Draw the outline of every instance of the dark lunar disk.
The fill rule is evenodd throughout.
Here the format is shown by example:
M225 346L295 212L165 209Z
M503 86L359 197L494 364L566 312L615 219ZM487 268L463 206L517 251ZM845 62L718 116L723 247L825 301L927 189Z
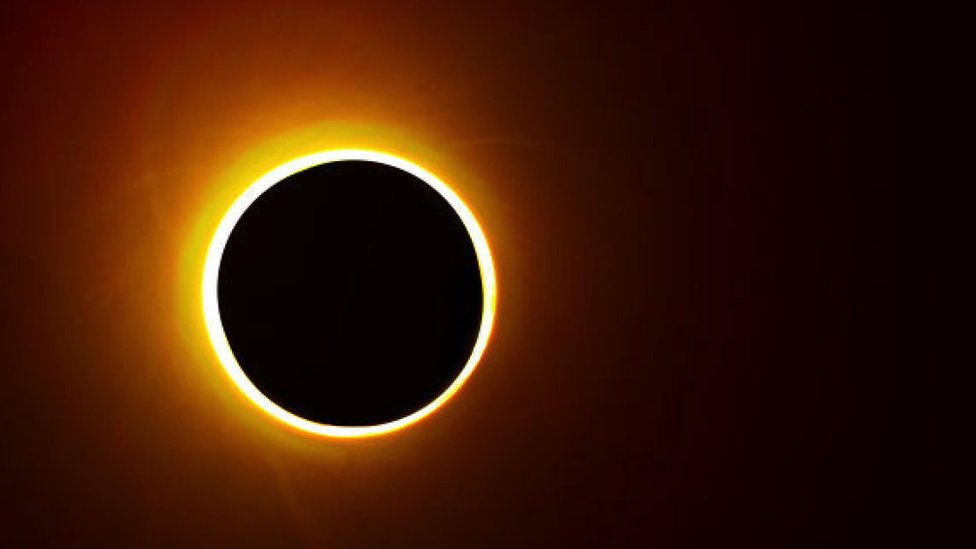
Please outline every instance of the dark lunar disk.
M292 175L270 188L247 209L231 233L222 257L218 277L219 313L230 346L242 370L263 394L291 413L316 422L342 426L368 426L399 419L423 407L443 392L461 372L477 339L483 303L481 279L474 246L460 218L445 199L417 177L385 164L362 161L340 161L317 166Z

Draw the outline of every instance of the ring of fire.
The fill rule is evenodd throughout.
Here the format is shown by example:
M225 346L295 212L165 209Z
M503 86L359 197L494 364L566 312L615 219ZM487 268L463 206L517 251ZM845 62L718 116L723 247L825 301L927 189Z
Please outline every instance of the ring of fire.
M301 431L317 435L337 437L363 437L388 433L413 424L434 412L455 394L474 371L486 348L493 326L496 304L496 282L493 262L487 240L482 229L468 207L452 189L428 171L406 160L392 155L368 150L347 149L320 152L289 161L270 171L253 183L234 201L221 220L212 238L207 252L203 275L202 292L203 315L211 344L223 368L237 388L257 407L277 420ZM277 183L294 174L321 164L346 160L368 161L387 165L411 174L432 188L447 201L462 221L474 246L481 276L483 300L481 320L475 344L461 372L439 396L417 411L393 421L376 425L362 426L345 426L322 424L303 418L284 409L261 392L247 376L237 361L225 334L218 305L217 283L221 259L231 232L244 213L258 197Z

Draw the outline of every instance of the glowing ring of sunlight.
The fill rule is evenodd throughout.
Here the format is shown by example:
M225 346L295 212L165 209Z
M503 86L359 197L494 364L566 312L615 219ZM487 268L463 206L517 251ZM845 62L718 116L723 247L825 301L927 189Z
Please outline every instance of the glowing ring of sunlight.
M361 437L386 433L406 427L431 414L455 394L472 373L484 352L493 326L496 300L496 285L494 267L487 240L475 217L457 194L431 173L408 161L388 154L365 150L349 149L316 153L293 160L275 168L250 185L234 202L223 217L208 248L203 275L203 313L210 341L221 364L234 383L255 405L281 422L308 433L338 437ZM221 259L230 234L242 215L259 196L274 185L293 174L318 165L345 160L371 161L397 168L418 178L439 193L452 207L462 221L474 245L482 282L483 300L483 312L476 342L463 369L446 390L424 407L402 418L382 424L366 426L340 426L317 423L298 416L284 409L265 396L249 379L239 365L226 338L218 309L217 280Z

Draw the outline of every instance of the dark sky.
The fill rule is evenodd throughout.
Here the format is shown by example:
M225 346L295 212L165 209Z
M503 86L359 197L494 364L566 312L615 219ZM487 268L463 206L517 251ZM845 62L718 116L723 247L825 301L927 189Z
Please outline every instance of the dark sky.
M895 390L896 243L893 237L892 134L898 126L890 79L897 67L887 12L848 2L703 4L694 2L486 3L234 2L13 2L0 20L0 111L4 175L0 182L0 421L3 427L0 534L10 547L866 547L889 545L919 530L903 449L920 436L919 416ZM204 334L198 291L204 245L231 198L264 170L316 149L368 145L405 156L437 173L465 198L485 228L498 268L497 325L484 359L464 388L436 414L386 437L344 441L302 436L250 407L223 375Z

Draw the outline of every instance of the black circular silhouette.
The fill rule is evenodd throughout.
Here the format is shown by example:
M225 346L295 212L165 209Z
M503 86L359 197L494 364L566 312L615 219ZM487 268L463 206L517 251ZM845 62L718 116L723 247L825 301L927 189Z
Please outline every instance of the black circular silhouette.
M481 275L474 245L461 219L447 201L424 181L398 168L375 162L353 160L324 163L291 175L268 189L246 209L231 232L220 261L217 284L218 311L230 347L242 371L263 394L290 413L315 422L338 426L369 426L393 421L417 411L443 393L463 370L478 336L483 306Z

